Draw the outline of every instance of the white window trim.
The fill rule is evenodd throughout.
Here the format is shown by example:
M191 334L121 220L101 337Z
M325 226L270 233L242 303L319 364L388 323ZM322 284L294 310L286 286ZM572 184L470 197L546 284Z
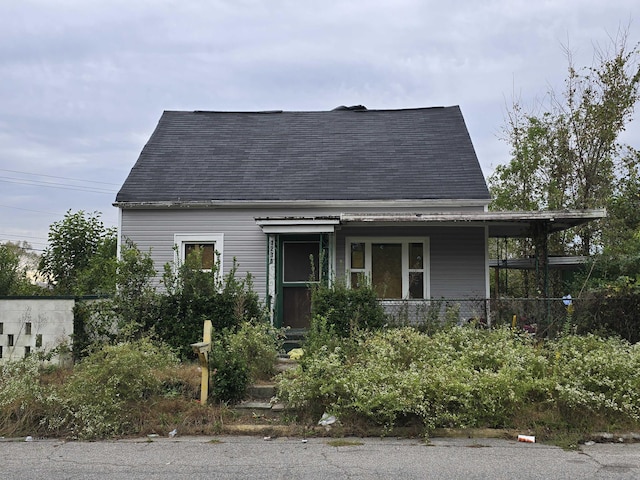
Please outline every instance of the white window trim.
M174 243L177 247L174 252L174 265L178 266L184 263L185 259L185 248L186 244L195 243L214 243L216 251L218 255L216 259L219 263L220 267L218 274L222 279L223 273L223 264L224 234L220 233L216 234L210 233L182 233L178 234L174 234ZM207 272L211 270L203 270Z
M351 272L361 272L371 279L372 258L371 251L371 245L375 243L389 243L402 244L402 291L403 299L409 299L409 273L416 270L409 268L409 250L408 245L411 243L422 243L424 251L423 265L424 279L424 298L416 300L430 299L430 250L429 237L401 237L346 237L345 242L345 249L346 281L348 286L351 287ZM351 243L365 243L365 269L351 269ZM399 299L384 299L382 300L392 302Z

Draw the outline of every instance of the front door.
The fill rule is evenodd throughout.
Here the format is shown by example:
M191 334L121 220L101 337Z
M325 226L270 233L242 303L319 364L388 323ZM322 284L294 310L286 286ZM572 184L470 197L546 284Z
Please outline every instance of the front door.
M279 243L279 252L277 292L278 303L277 308L278 324L283 327L289 327L293 329L306 329L310 326L311 310L311 286L321 281L322 274L320 265L321 261L322 244L320 235L302 235L300 236L281 236Z

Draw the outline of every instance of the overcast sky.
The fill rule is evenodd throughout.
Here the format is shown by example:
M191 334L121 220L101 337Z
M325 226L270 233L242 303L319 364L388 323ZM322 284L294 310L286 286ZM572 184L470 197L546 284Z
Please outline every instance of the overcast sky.
M106 226L117 225L117 210L111 203L164 110L332 110L335 106L361 104L372 109L384 109L460 105L485 175L489 175L496 165L509 162L508 146L500 139L507 106L516 95L529 108L551 88L560 91L568 68L564 48L570 46L576 66L591 66L595 45L606 46L620 29L628 28L630 47L640 41L640 2L636 0L239 0L0 0L0 242L26 240L37 250L45 247L49 224L62 219L67 210L100 211ZM640 149L640 119L631 124L623 140Z

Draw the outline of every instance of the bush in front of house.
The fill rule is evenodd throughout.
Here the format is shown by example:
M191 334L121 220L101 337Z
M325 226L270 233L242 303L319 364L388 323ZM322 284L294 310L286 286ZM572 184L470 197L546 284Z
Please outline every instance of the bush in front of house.
M167 382L175 386L175 382L168 381L179 361L167 346L144 338L137 341L105 346L91 353L71 370L50 367L49 371L43 370L40 360L34 355L0 366L0 435L28 435L59 436L81 439L95 439L137 433L132 415L137 405L165 393ZM55 381L51 380L56 374L61 378Z
M214 332L235 332L245 323L266 321L266 310L253 288L251 276L247 275L244 279L237 279L237 265L235 261L230 272L223 277L219 273L219 265L210 270L201 270L197 251L188 257L184 263L179 265L165 264L163 279L165 290L157 291L153 284L156 274L150 254L141 251L130 241L123 246L117 270L119 288L113 297L89 303L82 303L76 308L74 327L74 356L78 359L104 344L132 340L151 335L172 347L181 359L194 359L190 344L202 341L204 320L211 320Z
M51 422L58 422L66 427L73 437L87 439L100 438L128 434L131 429L131 421L128 416L131 405L160 394L164 387L159 372L170 369L178 363L178 359L166 345L153 342L145 338L136 341L107 346L92 353L76 366L71 376L58 392L63 406L60 417L47 420Z
M139 251L133 243L127 242L123 249L118 266L119 288L116 294L110 298L77 305L75 313L75 353L77 359L101 350L103 345L134 341L148 337L155 338L163 342L182 360L196 360L191 344L202 341L204 320L212 321L212 341L211 366L214 373L212 387L213 398L226 402L236 402L242 398L249 382L267 378L273 374L277 355L282 345L282 335L266 321L266 311L253 287L250 274L243 279L237 279L237 265L234 261L231 271L223 277L219 275L219 264L211 270L202 270L198 250L189 256L185 262L177 266L166 264L163 278L165 290L160 293L151 285L156 274L150 255Z
M284 373L280 385L280 397L303 414L319 417L323 412L330 412L345 422L361 420L378 424L390 429L410 420L419 423L427 431L440 427L499 427L531 430L543 437L553 430L581 430L640 424L640 379L636 373L640 365L640 347L619 339L569 335L543 342L505 328L482 330L464 326L425 335L409 327L361 333L342 344L325 347L303 358L300 368Z
M241 358L246 362L248 369L249 382L270 380L274 376L277 357L282 350L285 337L283 331L272 326L267 322L242 322L236 331L223 336L228 344L230 355Z
M211 395L216 401L235 403L245 398L246 389L250 383L262 380L271 380L275 372L275 365L278 354L282 348L284 338L282 332L264 322L243 322L236 331L226 330L214 334L212 340L212 349L209 357L211 373Z
M311 308L312 318L323 318L327 325L331 326L335 334L341 337L347 337L360 330L379 329L387 323L387 317L374 289L370 282L362 281L358 288L348 288L344 281L339 279L330 285L320 284L312 286Z

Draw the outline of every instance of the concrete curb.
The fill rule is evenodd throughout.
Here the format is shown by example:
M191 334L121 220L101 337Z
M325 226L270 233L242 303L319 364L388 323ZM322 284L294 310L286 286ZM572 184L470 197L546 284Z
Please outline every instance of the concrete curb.
M371 437L389 437L412 438L423 437L425 432L421 429L414 427L397 427L389 431L373 428L365 432L354 430L339 426L328 429L320 426L306 427L299 425L232 424L223 426L221 434L234 435L279 436L295 437L299 436L322 437L343 437L348 436ZM439 428L429 433L429 438L440 438L444 437L455 438L490 438L517 439L517 433L508 430L483 428L471 429L461 429Z

